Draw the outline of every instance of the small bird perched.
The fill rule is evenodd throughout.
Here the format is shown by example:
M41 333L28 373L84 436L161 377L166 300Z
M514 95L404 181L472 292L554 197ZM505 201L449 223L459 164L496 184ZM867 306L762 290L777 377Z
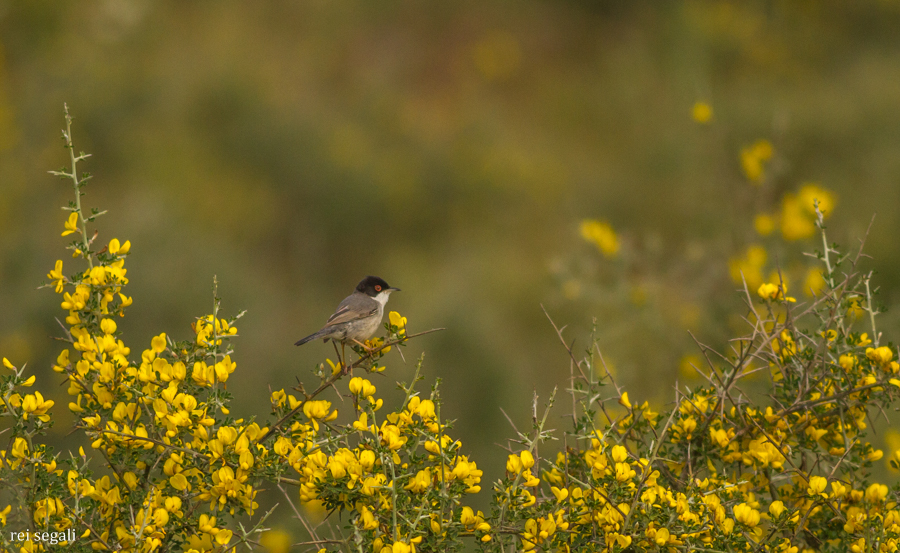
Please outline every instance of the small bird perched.
M323 339L326 343L329 339L335 342L341 342L343 347L349 342L365 347L363 342L372 336L380 325L383 317L384 307L388 300L391 293L399 290L388 285L383 279L373 276L366 276L357 286L354 292L343 300L321 330L296 342L295 345L299 346L316 339ZM342 361L345 373L348 366Z

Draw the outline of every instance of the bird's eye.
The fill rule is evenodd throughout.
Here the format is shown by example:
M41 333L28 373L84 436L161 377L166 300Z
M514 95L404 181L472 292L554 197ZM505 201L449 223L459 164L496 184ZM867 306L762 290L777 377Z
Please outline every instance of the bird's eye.
M382 290L382 286L380 285L376 285L375 288L376 291L379 292Z

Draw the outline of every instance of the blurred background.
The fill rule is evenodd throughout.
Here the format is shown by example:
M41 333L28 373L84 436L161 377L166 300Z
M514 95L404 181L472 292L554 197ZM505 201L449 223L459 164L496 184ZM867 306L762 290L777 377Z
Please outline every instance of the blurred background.
M699 385L686 365L697 350L691 337L720 348L743 331L740 274L757 286L781 266L798 301L815 284L814 261L801 255L822 248L807 206L812 195L829 203L829 239L854 249L877 213L865 246L884 306L900 301L900 258L896 246L900 196L900 1L677 1L664 3L567 1L345 2L0 1L0 354L35 368L43 393L56 401L57 443L70 447L68 400L49 367L57 352L59 296L39 286L59 257L68 272L76 270L60 234L72 188L46 173L68 163L60 136L65 101L73 112L75 148L94 155L82 168L94 174L84 202L109 211L96 225L101 243L114 237L133 242L127 265L134 305L119 326L133 352L141 352L160 331L185 340L195 317L211 313L216 275L225 316L247 309L236 344L235 415L265 417L270 392L312 379L310 370L334 353L329 344L291 345L316 330L363 276L374 273L402 290L387 305L408 318L410 332L446 327L389 356L386 377L373 379L390 407L394 382L411 378L416 357L426 351L424 390L440 377L445 416L456 421L453 433L485 472L485 487L502 472L505 453L498 445L514 435L500 408L523 430L530 426L532 392L544 399L569 377L568 358L541 305L581 352L590 346L591 329L610 370L634 401L664 406L675 387ZM896 309L878 320L889 339L899 331Z

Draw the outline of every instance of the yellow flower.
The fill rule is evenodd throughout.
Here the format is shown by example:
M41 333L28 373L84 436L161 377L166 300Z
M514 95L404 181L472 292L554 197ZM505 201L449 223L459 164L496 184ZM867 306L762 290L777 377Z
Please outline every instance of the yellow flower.
M519 474L523 469L521 460L518 455L514 454L510 454L507 461L506 466L507 472L514 474Z
M866 348L866 357L881 368L889 367L893 356L893 354L890 348L884 346L876 348Z
M523 486L530 487L537 487L540 483L540 479L533 475L533 474L530 470L526 469L522 474L523 480Z
M54 269L47 275L55 284L55 289L56 293L61 293L64 288L64 284L66 281L66 277L62 273L62 260L57 260Z
M636 471L632 469L628 463L618 462L614 464L615 466L616 477L617 481L622 482L628 481L636 476Z
M317 419L334 420L337 415L337 411L329 413L331 406L331 402L326 400L314 400L303 403L303 413L310 419Z
M821 270L813 268L808 270L804 283L804 291L808 296L817 295L821 295L827 287L827 284Z
M624 391L619 399L619 403L628 409L632 409L632 405L629 400L628 393Z
M188 487L188 483L186 477L182 473L178 473L169 478L169 482L172 487L180 491L184 491Z
M360 431L365 431L368 429L367 418L367 413L363 412L360 415L358 420L353 423L353 428Z
M535 462L533 455L527 450L521 452L520 456L522 464L525 469L529 469L534 466Z
M391 311L389 314L389 320L391 325L398 328L398 334L405 334L405 329L407 322L406 317L402 317L399 313L395 311Z
M272 392L270 399L271 404L276 407L283 407L286 401L286 393L283 388L282 390Z
M774 501L769 507L769 512L773 517L777 518L784 512L785 508L783 502L779 500L780 501Z
M755 527L760 521L760 513L751 507L746 503L742 503L733 507L734 516L737 521L751 528Z
M876 483L871 485L866 489L865 494L865 498L869 501L875 503L883 501L887 495L889 490L887 486L883 484Z
M115 333L117 329L117 324L111 319L102 319L100 324L101 330L107 335L111 335Z
M766 140L760 140L750 146L746 147L741 150L740 155L741 165L745 175L751 183L758 184L762 182L764 178L764 171L765 163L773 156L773 149L771 143Z
M372 396L376 393L376 388L369 380L358 377L353 377L349 383L349 389L352 394L357 395L364 398L368 398Z
M421 493L429 489L433 480L430 468L426 468L426 469L418 471L416 475L412 478L410 480L404 488L415 493Z
M782 235L786 241L794 241L810 237L814 234L816 229L814 220L803 207L795 195L788 193L782 198L781 229Z
M11 511L11 505L7 505L7 507L2 510L0 510L0 526L6 526L7 522L7 516Z
M460 523L467 527L474 526L477 522L474 511L471 507L465 506L462 510L460 518Z
M390 553L411 553L413 550L410 545L403 542L394 542L390 549Z
M66 230L62 232L61 236L66 236L73 233L78 231L77 225L78 221L78 212L72 212L68 218L64 225Z
M217 439L225 445L229 445L235 442L237 438L238 434L238 430L232 427L221 426L217 431Z
M732 280L737 284L742 284L745 279L748 286L751 290L758 288L763 281L763 277L762 270L767 261L767 251L760 245L755 244L748 247L743 256L729 259L729 270Z
M773 217L767 214L758 214L754 219L754 227L757 233L761 236L767 236L771 234L775 227L775 221Z
M49 416L45 414L54 404L54 400L45 400L40 392L37 391L33 394L26 395L22 401L21 407L24 413L23 418L27 420L29 414L38 415L40 419L45 421L49 420Z
M818 207L824 217L828 217L834 209L836 201L833 193L820 187L815 183L805 183L798 192L797 196L801 206L810 216L814 216L815 212L815 202L818 201Z
M710 433L712 440L722 448L727 447L730 442L731 438L728 432L723 429L715 429L711 428Z
M161 334L152 338L151 343L151 348L154 352L158 354L163 352L166 348L166 333L161 333Z
M554 486L551 486L551 491L559 502L565 501L569 497L569 493L568 489L564 488L558 488Z
M397 426L385 423L382 427L380 433L381 443L388 446L392 450L396 450L402 447L407 442L408 438L401 435L401 431Z
M670 533L668 529L664 528L661 528L655 531L654 541L657 545L662 546L668 542L670 537Z
M330 367L332 376L337 375L342 369L342 365L340 364L336 364L330 360L331 359L326 358L326 361Z
M757 291L758 295L765 300L779 300L783 298L782 286L772 283L763 283ZM788 296L784 298L787 302L795 302L796 299Z
M21 459L25 458L29 450L26 440L20 437L18 437L14 440L11 452L13 456Z
M602 221L585 219L580 223L580 233L585 240L594 244L605 257L615 257L619 250L620 246L618 237L612 228L608 223Z
M827 479L823 477L819 476L812 476L809 480L809 486L807 491L809 495L813 496L820 495L827 498L827 495L823 493L828 483Z
M711 106L704 102L698 101L693 105L692 112L692 118L697 122L703 124L707 123L711 120L713 113Z
M114 238L110 242L108 248L109 253L116 255L124 255L128 253L130 249L130 241L126 241L124 244L120 244L119 240Z
M378 528L378 522L374 515L370 509L363 505L359 507L360 516L359 519L362 523L363 529L368 530L373 530Z

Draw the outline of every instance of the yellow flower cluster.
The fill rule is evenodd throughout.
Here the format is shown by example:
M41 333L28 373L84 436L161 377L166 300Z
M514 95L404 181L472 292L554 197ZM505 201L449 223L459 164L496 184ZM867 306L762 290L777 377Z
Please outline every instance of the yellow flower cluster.
M791 241L812 237L816 231L816 204L825 219L832 214L835 203L834 194L813 183L808 183L803 185L796 194L790 193L785 194L782 200L782 207L780 215L780 229L784 239Z
M580 232L583 239L595 245L600 252L606 257L610 258L614 257L618 254L620 247L619 239L612 227L607 222L595 220L587 219L581 222L580 227Z
M764 180L766 163L772 158L774 151L771 143L767 140L760 140L751 145L741 149L740 156L741 166L746 177L751 183L758 184Z
M347 384L351 395L366 402L356 401L357 419L341 433L347 438L353 438L358 444L353 447L323 447L323 441L330 442L331 427L319 426L318 421L336 420L337 412L331 410L330 402L319 400L302 402L302 410L311 423L294 422L288 434L277 438L271 450L296 472L301 502L322 502L326 508L352 511L356 526L375 546L375 551L415 550L421 544L443 536L456 523L486 536L491 527L482 519L474 522L472 511L463 511L459 521L432 515L427 525L404 524L401 540L383 530L401 503L426 504L447 493L454 497L480 491L481 470L464 455L458 453L461 444L449 437L437 417L435 401L411 396L402 411L388 414L379 424L374 421L384 400L375 397L377 390L369 380L356 376ZM284 391L273 394L273 405L284 405ZM419 446L424 450L425 457L415 451Z

